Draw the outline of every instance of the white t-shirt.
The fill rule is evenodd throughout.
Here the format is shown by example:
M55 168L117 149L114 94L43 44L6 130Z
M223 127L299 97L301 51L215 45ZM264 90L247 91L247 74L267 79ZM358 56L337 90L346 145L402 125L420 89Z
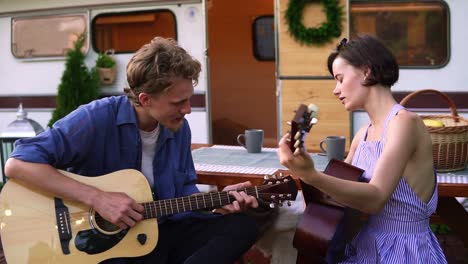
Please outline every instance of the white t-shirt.
M147 179L151 187L155 186L154 185L153 168L153 161L155 153L157 142L160 132L160 128L159 124L153 131L149 132L144 131L140 129L140 132L142 144L142 153L141 170Z

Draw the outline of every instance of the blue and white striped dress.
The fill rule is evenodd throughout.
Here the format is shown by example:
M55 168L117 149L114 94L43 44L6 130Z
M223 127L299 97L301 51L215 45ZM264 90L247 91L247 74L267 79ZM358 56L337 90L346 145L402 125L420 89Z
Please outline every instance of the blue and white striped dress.
M436 237L431 230L429 224L429 217L435 212L437 205L437 184L428 203L423 202L414 192L402 176L392 196L385 205L382 211L377 214L369 216L368 222L354 239L345 247L346 263L409 263L413 264L447 263L445 257ZM366 131L354 155L352 164L365 170L364 176L368 181L372 177L375 165L382 152L385 142L385 135L389 121L404 107L396 103L386 118L383 133L380 141L366 141L367 135Z

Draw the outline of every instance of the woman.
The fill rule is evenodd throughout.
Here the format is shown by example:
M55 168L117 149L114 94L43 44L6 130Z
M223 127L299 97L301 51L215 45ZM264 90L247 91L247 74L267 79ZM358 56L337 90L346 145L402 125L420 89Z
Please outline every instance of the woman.
M429 218L434 212L437 206L437 192L436 175L433 167L431 139L426 127L418 115L407 110L396 102L392 95L390 88L398 80L399 70L395 57L386 47L375 38L369 35L361 35L348 42L344 38L335 51L330 54L328 60L328 70L337 82L333 92L348 111L363 109L369 116L370 124L360 129L354 137L345 161L366 170L363 176L368 183L348 181L329 176L315 169L313 162L303 149L299 155L293 155L288 146L289 134L285 135L279 142L278 156L281 162L306 183L313 186L326 193L342 204L369 214L368 221L360 231L346 247L344 262L351 263L446 263L444 255L429 225Z

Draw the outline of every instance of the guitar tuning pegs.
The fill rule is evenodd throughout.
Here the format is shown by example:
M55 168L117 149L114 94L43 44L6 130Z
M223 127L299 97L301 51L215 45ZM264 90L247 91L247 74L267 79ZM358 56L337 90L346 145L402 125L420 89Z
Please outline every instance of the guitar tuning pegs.
M314 125L318 123L318 119L315 117L313 117L310 122L311 125Z
M272 176L273 177L271 178L276 180L277 179L277 175L273 174Z
M294 135L294 139L297 140L301 138L301 133L299 131Z
M310 104L309 103L308 110L310 113L313 112L318 112L319 109L318 108L315 104Z
M269 207L273 209L274 207L275 209L275 204L274 203L270 203L269 206Z
M300 150L299 148L296 148L293 154L293 155L297 156L298 154L299 156Z
M294 146L296 149L300 147L301 143L301 141L296 141L294 144Z
M279 174L279 178L280 176L281 178L285 176L284 175L283 172L280 172Z
M270 176L268 175L264 175L263 179L264 177L264 180L269 180L270 178Z

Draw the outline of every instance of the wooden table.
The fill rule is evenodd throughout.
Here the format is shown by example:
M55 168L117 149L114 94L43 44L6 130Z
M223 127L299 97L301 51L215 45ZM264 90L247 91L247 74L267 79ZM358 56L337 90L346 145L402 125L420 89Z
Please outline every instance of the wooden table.
M457 201L455 197L468 197L468 184L438 183L438 203L437 214L443 222L450 226L461 238L463 240L465 247L468 247L468 214L463 206ZM228 185L245 181L249 181L254 185L260 185L264 182L263 175L254 174L234 173L208 172L204 171L197 171L198 179L198 183L205 184L216 185L219 191L220 190ZM191 149L210 146L205 144L193 144ZM290 174L288 170L279 170L277 171L287 175ZM298 181L297 177L293 175L292 176ZM296 185L300 188L300 183Z

